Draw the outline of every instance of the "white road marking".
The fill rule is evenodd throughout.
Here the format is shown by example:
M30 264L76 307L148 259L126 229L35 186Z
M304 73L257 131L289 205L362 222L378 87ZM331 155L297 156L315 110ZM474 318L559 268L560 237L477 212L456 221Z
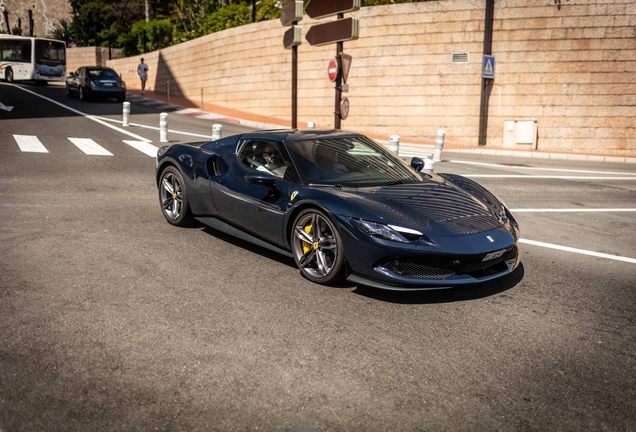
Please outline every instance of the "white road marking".
M16 88L46 100L52 103L62 107L79 115L83 116L91 120L138 140L147 142L151 142L153 141L143 137L135 134L124 129L122 129L108 123L107 123L97 116L91 115L75 109L61 103L32 91L16 85L10 84Z
M48 153L48 151L36 136L24 135L13 135L19 147L22 152Z
M504 179L504 178L527 179L556 179L579 180L636 180L636 173L632 176L628 177L618 177L596 176L554 176L532 175L507 175L473 174L463 174L464 177L473 178L499 178Z
M93 155L112 156L114 155L94 141L95 140L84 138L68 138L71 142L87 155Z
M489 163L477 162L465 161L449 160L448 162L460 164L482 166L493 167L498 168L519 169L541 171L553 171L575 173L605 174L612 175L632 175L636 176L636 172L620 172L604 171L584 170L580 170L557 168L552 168L530 167L515 165L508 165Z
M123 142L132 147L147 155L152 157L156 157L158 151L158 147L152 144L146 142L140 141L127 140L123 140Z
M531 245L553 249L576 253L597 257L618 261L621 261L636 264L636 259L632 258L625 257L596 252L575 248L547 243L524 239L519 239L517 242Z
M516 213L544 213L542 212L551 213L564 213L568 212L572 213L593 212L636 212L636 208L609 208L605 209L589 208L574 208L554 209L547 208L543 209L512 209L509 211Z

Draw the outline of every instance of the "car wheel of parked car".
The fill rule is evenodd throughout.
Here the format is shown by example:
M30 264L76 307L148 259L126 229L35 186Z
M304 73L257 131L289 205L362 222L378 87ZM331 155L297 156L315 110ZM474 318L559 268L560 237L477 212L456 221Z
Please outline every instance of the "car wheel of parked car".
M86 96L83 91L83 89L80 85L79 90L79 98L81 101L85 101L86 100Z
M178 169L173 166L169 166L161 173L159 188L159 197L162 210L164 216L169 223L178 226L187 226L191 224L192 220L192 214L190 210L185 184L182 176Z
M66 84L65 89L66 95L70 97L71 96L71 92L69 87L68 84Z
M7 68L5 72L5 78L7 82L12 83L14 82L14 77L13 72L11 68Z
M318 209L305 209L296 217L291 238L292 251L295 261L303 276L314 282L324 284L339 281L343 275L344 253L342 242L335 225L328 216Z

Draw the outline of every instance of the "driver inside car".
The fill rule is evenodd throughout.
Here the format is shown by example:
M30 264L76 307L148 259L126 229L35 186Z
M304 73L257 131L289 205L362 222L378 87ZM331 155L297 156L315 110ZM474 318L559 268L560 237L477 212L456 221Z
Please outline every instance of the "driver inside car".
M257 167L257 170L267 172L281 178L284 176L287 166L286 166L280 153L273 145L268 144L263 151L262 156L265 161L265 164Z

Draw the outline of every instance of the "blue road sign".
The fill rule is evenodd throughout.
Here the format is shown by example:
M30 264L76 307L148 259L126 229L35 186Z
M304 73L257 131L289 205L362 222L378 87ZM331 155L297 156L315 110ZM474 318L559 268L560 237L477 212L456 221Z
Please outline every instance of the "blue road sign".
M491 55L484 55L483 62L482 73L482 77L485 78L490 79L494 79L495 73L495 57Z

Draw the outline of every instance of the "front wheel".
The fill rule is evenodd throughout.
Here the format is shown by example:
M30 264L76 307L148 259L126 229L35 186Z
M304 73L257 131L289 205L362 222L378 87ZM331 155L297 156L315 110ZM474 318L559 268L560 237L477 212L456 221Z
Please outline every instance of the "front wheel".
M71 92L68 84L67 83L65 87L66 95L67 96L71 97Z
M14 76L13 72L11 68L8 68L5 73L5 77L6 81L10 83L14 83Z
M169 223L178 226L187 226L191 224L192 220L192 214L190 210L189 203L184 180L178 169L173 166L168 166L161 174L159 186L159 197L162 210L164 216Z
M86 96L84 92L82 87L80 85L79 90L79 94L78 96L81 101L86 101Z
M316 209L305 209L296 217L291 238L291 243L294 259L303 276L312 281L321 284L326 284L336 282L342 279L343 275L344 252L341 239L335 225L327 215Z

